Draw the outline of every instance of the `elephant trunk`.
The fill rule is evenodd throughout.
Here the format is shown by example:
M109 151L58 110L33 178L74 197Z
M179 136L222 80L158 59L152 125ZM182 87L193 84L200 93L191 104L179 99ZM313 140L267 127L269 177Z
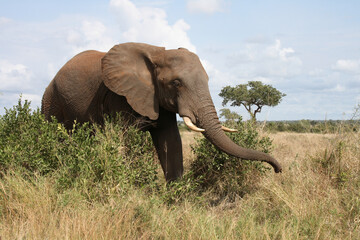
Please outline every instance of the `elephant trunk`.
M207 101L208 103L205 108L199 109L198 122L199 126L204 129L203 135L213 144L222 151L230 155L244 159L250 160L263 161L269 163L273 168L276 173L283 171L281 167L277 160L265 153L254 150L244 148L236 144L225 134L223 130L212 101L208 99Z

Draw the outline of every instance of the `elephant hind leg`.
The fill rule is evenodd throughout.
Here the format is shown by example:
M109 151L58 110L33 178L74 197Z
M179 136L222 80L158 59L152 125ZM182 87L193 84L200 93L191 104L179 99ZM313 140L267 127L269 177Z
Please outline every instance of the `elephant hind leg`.
M58 97L54 92L54 84L50 84L46 89L42 99L41 109L41 113L44 114L46 120L51 121L51 116L53 116L60 122L64 122L64 117L63 110L61 102Z

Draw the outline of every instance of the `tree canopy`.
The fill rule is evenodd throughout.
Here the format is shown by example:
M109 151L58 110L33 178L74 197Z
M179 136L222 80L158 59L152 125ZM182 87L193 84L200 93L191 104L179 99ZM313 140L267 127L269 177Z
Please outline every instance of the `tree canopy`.
M235 112L234 112L227 108L225 108L220 110L220 117L222 117L226 119L226 121L231 123L232 124L233 124L239 120L241 120L242 119L240 115Z
M244 106L249 113L252 119L256 121L256 114L261 112L262 106L268 106L272 107L278 105L286 94L282 93L278 90L270 85L261 83L260 81L250 81L246 84L240 84L234 87L228 86L224 87L220 92L219 96L223 97L222 105L224 106L229 103L232 106Z

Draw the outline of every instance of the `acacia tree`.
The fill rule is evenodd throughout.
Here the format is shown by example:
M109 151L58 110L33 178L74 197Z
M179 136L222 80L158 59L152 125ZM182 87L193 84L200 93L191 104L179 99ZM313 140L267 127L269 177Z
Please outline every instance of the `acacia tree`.
M261 112L262 106L270 106L272 107L278 105L286 94L282 93L275 88L270 85L264 84L259 81L250 81L246 84L241 84L234 87L228 86L224 87L220 92L219 96L223 97L222 105L224 106L230 102L232 106L244 106L249 113L252 120L256 120L256 114Z
M227 108L225 108L220 110L220 115L218 116L225 118L227 123L233 124L238 121L242 119L240 115L235 112L234 112Z

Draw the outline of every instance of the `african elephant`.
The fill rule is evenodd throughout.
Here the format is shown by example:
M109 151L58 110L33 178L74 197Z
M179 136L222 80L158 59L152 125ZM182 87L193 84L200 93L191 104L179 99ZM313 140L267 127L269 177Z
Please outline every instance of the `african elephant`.
M243 148L232 142L223 131L232 131L221 126L208 87L208 77L197 55L183 48L168 50L164 48L140 43L123 43L115 46L106 53L91 50L80 53L67 62L59 71L46 89L43 96L41 111L49 121L53 115L68 128L71 128L74 120L81 123L86 121L102 123L104 115L119 112L131 121L137 121L141 129L149 131L156 149L166 180L171 181L180 177L183 172L183 161L181 140L176 119L176 112L181 116L188 127L196 131L201 131L206 138L218 148L228 154L244 159L263 161L271 164L276 172L281 172L281 167L275 159L265 153Z

